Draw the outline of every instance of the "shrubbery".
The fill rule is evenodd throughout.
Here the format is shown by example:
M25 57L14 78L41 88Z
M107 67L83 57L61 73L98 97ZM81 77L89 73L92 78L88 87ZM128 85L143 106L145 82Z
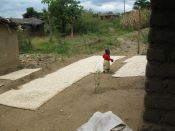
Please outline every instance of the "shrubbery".
M18 31L18 37L19 49L20 53L27 53L31 52L32 48L31 39L28 33L24 31Z
M85 34L90 33L94 33L99 31L99 25L100 23L99 18L94 16L92 12L87 12L83 13L80 19L76 22L75 27L75 33L81 33Z

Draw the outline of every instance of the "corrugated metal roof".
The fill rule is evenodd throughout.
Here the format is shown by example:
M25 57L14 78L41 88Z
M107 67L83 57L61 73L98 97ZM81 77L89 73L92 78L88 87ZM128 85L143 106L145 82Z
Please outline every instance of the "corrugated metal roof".
M5 24L7 24L11 26L17 26L17 24L9 19L4 18L0 16L0 23Z
M10 18L10 20L18 24L32 25L39 25L44 23L45 22L41 20L33 17L31 18L26 18L22 19L16 18Z

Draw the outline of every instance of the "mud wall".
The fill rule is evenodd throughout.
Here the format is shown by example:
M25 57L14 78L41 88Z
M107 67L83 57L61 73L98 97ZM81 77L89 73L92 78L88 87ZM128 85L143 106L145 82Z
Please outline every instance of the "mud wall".
M0 24L0 73L2 73L9 69L11 69L17 66L19 62L18 58L19 56L18 42L17 37L16 31L12 28L11 29L8 25Z
M151 28L149 35L149 46L147 56L148 61L146 75L147 78L145 86L146 94L144 102L145 106L145 110L143 118L145 123L146 124L142 127L142 131L175 131L175 5L175 0L164 1L166 0L151 0L152 8L152 13L150 23Z

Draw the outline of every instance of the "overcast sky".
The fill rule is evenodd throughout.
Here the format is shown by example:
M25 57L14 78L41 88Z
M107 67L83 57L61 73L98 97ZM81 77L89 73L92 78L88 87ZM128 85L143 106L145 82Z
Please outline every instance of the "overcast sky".
M41 5L41 0L0 0L0 16L5 17L14 17L18 18L22 17L22 14L25 13L26 9L26 8L30 7L34 7L35 10L40 11L45 7L47 6L42 4ZM109 11L118 12L123 12L123 0L79 0L81 1L81 5L86 9L91 9L96 12L105 12ZM126 0L126 11L132 10L133 4L135 0Z

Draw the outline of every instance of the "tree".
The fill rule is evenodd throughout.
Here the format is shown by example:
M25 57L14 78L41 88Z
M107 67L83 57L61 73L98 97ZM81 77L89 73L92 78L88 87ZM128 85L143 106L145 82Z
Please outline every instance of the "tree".
M71 36L73 36L74 28L74 23L80 18L82 11L82 6L80 6L80 2L76 0L43 0L43 2L48 3L48 9L50 13L50 14L54 20L54 22L57 28L61 30L62 33L65 33L66 32L66 28L69 23L71 26Z
M71 26L71 37L73 37L74 33L74 23L80 18L82 11L82 7L78 4L80 4L80 2L75 0L69 0L69 4L68 2L66 6L67 6L67 15L66 13L67 17L67 21Z
M29 18L34 17L39 18L40 17L40 13L36 11L35 11L33 7L30 7L26 9L26 13L23 14L23 18Z
M53 22L49 8L50 6L50 2L51 4L52 0L42 0L41 2L48 5L48 10L44 9L43 10L43 17L45 21L48 25L49 29L49 40L52 41L53 29Z
M134 4L134 5L133 9L137 9L135 10L140 9L150 9L150 7L151 5L149 0L136 0Z

